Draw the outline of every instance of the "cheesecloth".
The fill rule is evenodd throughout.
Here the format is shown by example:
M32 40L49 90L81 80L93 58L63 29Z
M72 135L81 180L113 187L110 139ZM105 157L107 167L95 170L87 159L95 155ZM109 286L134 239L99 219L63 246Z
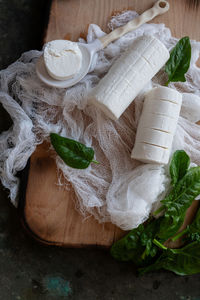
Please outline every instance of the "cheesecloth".
M159 39L170 49L176 44L177 39L171 36L170 30L162 24L146 24L122 37L97 54L94 60L89 74L79 83L73 87L66 89L49 88L37 78L35 71L35 63L43 51L30 51L25 53L14 63L0 73L0 101L13 120L13 126L7 131L0 134L0 178L4 186L10 190L10 198L13 204L17 206L18 200L19 180L16 173L23 169L37 145L48 139L51 131L75 139L94 148L96 157L100 164L91 164L86 170L79 170L68 167L55 153L57 168L61 170L63 175L55 184L62 184L67 190L69 187L68 180L72 185L76 194L76 207L85 218L92 215L100 222L111 221L123 229L132 229L147 219L152 209L164 196L169 183L168 167L140 163L131 159L130 154L133 147L137 125L141 110L145 91L153 86L165 84L166 76L162 69L152 80L129 107L118 121L113 121L109 119L101 112L92 106L87 106L87 95L105 74L113 63L133 42L136 38L144 34L153 35ZM170 86L184 93L182 110L173 144L173 151L177 149L184 149L191 157L192 162L200 165L200 129L195 123L200 115L200 70L195 63L199 56L200 48L200 42L192 41L192 57L190 69L186 76L187 81L183 83L170 84ZM127 11L112 18L108 25L111 30L126 23L137 15L135 11ZM95 38L105 35L97 25L91 24L88 30L87 43L92 42Z

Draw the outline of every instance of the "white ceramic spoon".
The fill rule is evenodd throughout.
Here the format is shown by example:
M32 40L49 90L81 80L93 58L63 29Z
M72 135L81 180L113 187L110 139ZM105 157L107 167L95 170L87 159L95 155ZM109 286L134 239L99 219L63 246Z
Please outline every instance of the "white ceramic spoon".
M169 10L169 3L164 0L158 0L151 9L149 9L144 12L139 16L130 21L125 25L114 30L110 33L100 38L89 44L78 43L80 49L82 53L82 63L80 71L72 78L63 81L57 80L51 77L48 73L46 69L44 61L43 56L40 57L36 65L36 72L39 78L47 85L59 88L66 88L74 85L80 81L88 72L93 58L95 53L100 50L104 48L113 41L117 39L127 33L137 28L141 25L151 20L155 17L159 15L163 14Z

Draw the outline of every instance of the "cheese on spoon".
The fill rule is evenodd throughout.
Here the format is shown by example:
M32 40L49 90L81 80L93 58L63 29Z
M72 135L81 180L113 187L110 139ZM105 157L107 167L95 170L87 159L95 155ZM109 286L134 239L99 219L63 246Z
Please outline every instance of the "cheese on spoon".
M73 77L75 75L80 71L82 60L82 54L80 49L77 43L66 40L55 40L46 44L45 48L44 49L44 60L47 71L52 78L59 80L66 80Z

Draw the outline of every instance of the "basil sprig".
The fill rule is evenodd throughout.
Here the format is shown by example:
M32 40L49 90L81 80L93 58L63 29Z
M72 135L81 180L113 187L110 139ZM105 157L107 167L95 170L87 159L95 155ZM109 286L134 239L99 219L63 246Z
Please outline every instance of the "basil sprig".
M170 54L170 57L165 66L165 70L168 75L168 80L166 84L167 85L171 82L177 82L179 81L184 82L186 81L185 76L185 74L188 70L190 65L191 55L191 46L189 37L182 37L176 45L172 50Z
M194 274L200 272L200 208L192 224L187 226L187 228L181 232L177 232L183 223L187 209L200 193L200 167L189 168L190 159L184 151L180 150L174 153L170 165L170 171L172 188L169 194L165 199L161 201L162 205L160 209L155 214L162 211L164 215L157 219L151 217L147 222L147 224L143 224L129 232L128 235L114 244L111 249L111 254L115 259L123 261L132 261L139 269L140 274L163 268L172 271L177 274L184 275ZM170 238L174 241L183 236L184 238L185 246L179 249L169 249L163 243Z
M143 223L136 228L132 230L124 237L120 240L114 243L111 249L111 254L116 260L123 261L131 261L138 266L144 266L147 262L150 263L152 258L157 254L158 248L154 245L153 241L156 234L157 228L159 228L161 218L156 220L150 219L144 227Z
M140 276L147 272L153 271L161 269L165 269L173 272L178 275L190 275L195 274L200 272L200 243L195 241L195 242L191 243L180 249L165 249L155 263L154 263L150 265L139 269Z
M91 147L87 147L83 144L79 142L69 138L63 137L55 133L51 133L50 136L51 143L57 153L67 165L73 168L79 169L83 169L87 168L90 164L91 162L98 163L97 161L93 160L94 156L94 151Z
M177 184L172 190L168 196L163 200L161 202L163 205L164 214L165 218L163 220L160 225L160 229L158 233L159 238L163 241L165 241L176 233L183 223L184 221L187 209L190 207L193 201L200 193L200 167L195 167L189 169L185 175Z

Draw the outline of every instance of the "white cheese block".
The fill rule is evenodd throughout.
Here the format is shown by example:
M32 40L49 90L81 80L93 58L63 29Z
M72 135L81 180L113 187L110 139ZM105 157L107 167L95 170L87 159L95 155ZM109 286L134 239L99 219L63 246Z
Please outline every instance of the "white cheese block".
M170 102L171 101L152 99L146 98L144 103L143 110L144 113L152 113L156 115L162 115L167 116L171 118L177 119L180 113L181 106L177 104Z
M155 118L155 114L149 113L145 113L147 114L142 114L140 119L141 127L143 127L155 129L167 132L173 134L175 132L177 124L177 119L173 119L167 116L163 115L156 115L156 117Z
M162 164L167 164L168 162L174 135L176 128L180 112L182 99L182 95L176 91L169 88L163 87L165 88L155 88L149 91L146 95L141 116L138 125L135 143L131 156L132 158L137 159L143 162L157 163ZM169 91L169 94L166 92Z
M148 95L148 99L161 100L166 100L174 103L180 105L182 104L182 95L177 91L173 89L166 87L155 87L157 88L154 88L150 91L149 91Z
M152 145L144 143L136 143L136 144L133 149L131 156L134 159L147 163L167 164L169 160L169 157L170 153L169 149L165 149L161 147L159 147Z
M55 40L46 44L45 48L44 49L44 60L46 68L50 76L55 79L60 80L65 80L71 78L76 74L78 73L81 67L82 59L82 54L80 49L77 43L66 40Z
M143 88L160 69L169 58L169 53L166 47L158 40L152 36L144 36L137 39L133 44L112 66L108 72L93 90L89 98L89 103L91 103L102 109L107 116L114 120L118 119L125 110ZM155 54L148 59L146 59L149 51Z
M143 142L168 149L171 148L172 143L173 139L173 135L169 133L153 129L149 128L139 128L137 131L136 139L138 143L142 143Z

